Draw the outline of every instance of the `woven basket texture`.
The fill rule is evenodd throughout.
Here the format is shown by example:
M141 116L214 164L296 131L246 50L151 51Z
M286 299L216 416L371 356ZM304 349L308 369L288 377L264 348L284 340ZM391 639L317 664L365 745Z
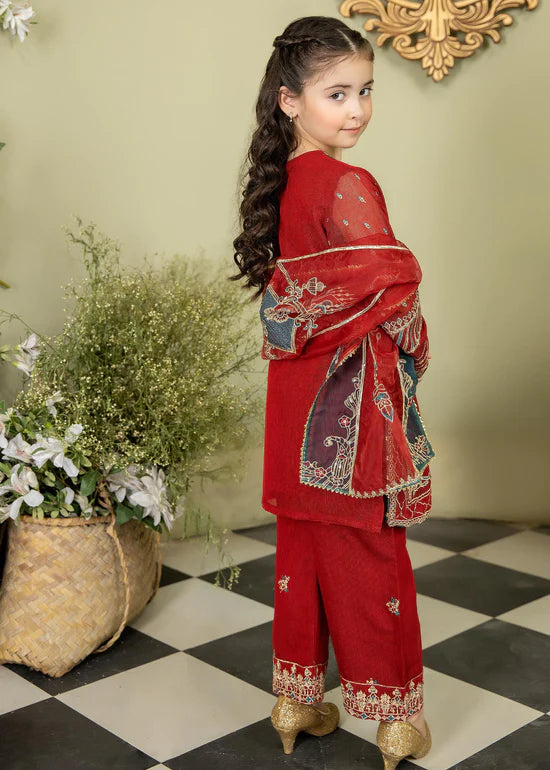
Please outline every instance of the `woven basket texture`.
M17 526L10 519L0 527L4 535L4 569L0 576L0 663L22 664L53 677L62 676L92 653L105 651L117 640L127 623L137 616L158 591L161 569L160 534L135 519L116 526L115 515L89 518L34 519L29 515L22 515Z

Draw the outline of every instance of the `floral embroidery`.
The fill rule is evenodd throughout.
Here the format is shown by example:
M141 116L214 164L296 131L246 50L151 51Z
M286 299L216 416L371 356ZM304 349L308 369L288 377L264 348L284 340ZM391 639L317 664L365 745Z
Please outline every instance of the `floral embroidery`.
M300 481L333 491L342 491L347 493L350 487L358 435L358 429L357 418L359 414L364 376L364 355L361 365L356 374L351 376L351 381L353 385L353 391L345 397L344 403L351 415L343 414L338 417L338 424L346 431L346 435L328 435L323 438L323 445L327 447L336 446L336 453L331 462L323 466L316 460L307 460L310 422L315 402L308 418L302 450L300 473ZM342 364L340 368L340 375L346 380L351 375L350 366L355 366L355 356L348 357L348 362ZM366 344L365 338L362 344L363 349Z
M325 676L329 660L321 664L313 664L309 666L302 666L297 663L280 659L273 654L273 684L272 689L275 694L283 694L303 703L314 703L323 700L325 688Z
M399 600L392 596L390 601L386 602L386 606L388 607L389 611L397 615L399 615Z
M269 357L270 347L295 353L295 346L296 329L303 326L308 339L319 326L314 322L320 316L341 310L342 303L350 302L351 294L341 287L337 286L325 292L326 285L313 275L308 281L300 285L298 280L287 279L289 283L285 288L285 295L279 297L269 286L264 295L260 309L260 316L263 327L264 344ZM324 292L323 298L312 301L307 295L315 296Z
M288 584L290 577L291 576L286 575L282 575L278 582L279 587L280 591L288 592Z
M366 203L366 201L363 196L359 195L358 198L361 202Z
M343 195L341 193L337 192L336 191L336 196L341 199L343 198Z
M378 380L378 365L371 345L371 352L374 368L374 379L373 400L383 417L393 423L394 411L393 405L389 395L384 387Z
M410 451L410 459L416 470L415 475L400 476L394 466L393 450L391 445L386 449L386 478L391 481L383 488L360 492L353 488L353 475L359 435L359 422L365 374L367 337L364 337L360 346L354 349L343 361L339 361L341 347L337 350L330 365L324 382L318 392L310 409L304 431L300 457L300 483L355 497L364 498L391 494L409 487L417 488L421 481L418 474L423 471L434 454L421 420L414 397L416 381L412 356L400 355L397 368L401 382L403 416L401 421L405 440ZM387 421L389 436L395 412L391 397L377 378L377 362L373 345L369 345L374 365L374 384L373 401ZM352 414L338 413L338 406L342 401ZM327 401L329 391L325 388L331 377L335 378L330 392L331 400ZM338 434L338 427L345 429L345 435ZM336 450L328 451L323 448L334 446ZM390 498L394 511L396 499ZM323 420L317 419L319 414L323 414ZM360 361L359 369L355 368Z
M347 226L349 224L348 220L344 219L342 220L345 225Z
M408 444L414 464L418 466L427 460L426 459L430 457L430 449L426 435L418 434L412 443L408 441Z
M411 353L415 351L419 344L422 330L422 317L420 306L419 293L417 289L412 296L413 300L410 310L402 316L398 316L379 325L391 336L395 343L407 353ZM407 299L400 304L407 308Z
M397 369L400 377L403 396L403 405L402 424L412 460L418 471L423 470L434 455L433 450L425 432L421 418L414 400L416 387L416 376L414 372L414 359L406 354L399 356Z
M376 405L383 416L391 422L393 421L394 411L392 402L389 395L382 385L378 381L373 391L373 400Z
M340 676L343 696L343 703L345 710L353 716L364 719L374 719L380 721L403 721L423 707L423 672L412 679L403 687L397 687L390 685L382 685L372 678L363 683L353 682Z
M388 232L387 228L383 227L382 230L383 228L383 232L387 234Z
M362 223L365 224L363 225L370 229L371 227L372 226L368 223L366 222Z
M386 521L389 526L409 526L421 523L427 518L431 510L431 472L428 464L424 470L423 475L417 483L397 492L391 492L386 498Z

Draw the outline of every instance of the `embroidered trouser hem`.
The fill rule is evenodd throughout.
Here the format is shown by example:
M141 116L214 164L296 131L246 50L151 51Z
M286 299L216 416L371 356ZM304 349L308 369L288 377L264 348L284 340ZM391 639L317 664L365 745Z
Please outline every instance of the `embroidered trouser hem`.
M402 687L380 683L374 679L363 682L356 682L340 677L344 708L348 713L357 718L384 721L402 721L423 708L423 671ZM322 701L325 693L325 679L328 662L303 666L293 662L281 660L273 656L273 692L278 695L282 694L299 702L307 704Z
M406 719L423 708L423 681L422 648L413 571L406 547L406 528L383 525L380 534L346 526L286 518L279 515L277 519L277 540L273 634L273 693L286 695L304 704L323 700L328 662L328 641L330 635L338 667L345 711L358 718L389 721Z
M278 694L283 694L302 703L314 703L322 700L325 692L325 677L328 661L322 664L313 664L309 666L302 666L293 662L281 660L273 656L273 693Z

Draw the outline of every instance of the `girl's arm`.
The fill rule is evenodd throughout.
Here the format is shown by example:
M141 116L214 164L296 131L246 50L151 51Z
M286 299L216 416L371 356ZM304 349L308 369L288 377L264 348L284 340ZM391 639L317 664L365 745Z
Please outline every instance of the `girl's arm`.
M323 223L329 246L349 243L368 234L382 234L395 237L389 221L386 203L382 190L373 176L364 169L350 167L336 177L330 184L330 195ZM415 362L415 370L420 380L428 366L429 346L426 321L422 315L418 287L401 303L401 306L379 325L404 352L412 356Z

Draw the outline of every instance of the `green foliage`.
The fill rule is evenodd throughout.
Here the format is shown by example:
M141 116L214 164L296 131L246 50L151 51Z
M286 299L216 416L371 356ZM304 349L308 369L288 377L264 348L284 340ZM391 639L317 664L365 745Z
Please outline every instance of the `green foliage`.
M64 290L73 302L69 318L57 338L44 338L49 347L37 359L28 390L19 393L14 406L23 413L37 408L58 389L65 399L58 407L57 430L64 431L72 422L86 425L79 443L95 467L153 464L165 468L174 499L187 490L191 476L208 472L208 459L218 448L243 447L250 432L250 418L260 415L261 403L251 386L231 381L234 374L246 375L246 363L259 355L254 318L245 320L243 310L250 302L241 298L242 290L224 277L218 266L207 262L191 261L177 255L158 268L148 265L138 270L120 266L118 244L103 235L97 235L94 223L84 227L77 217L80 229L76 234L66 231L71 240L82 247L87 276L77 287L70 283ZM225 466L217 472L232 470Z

